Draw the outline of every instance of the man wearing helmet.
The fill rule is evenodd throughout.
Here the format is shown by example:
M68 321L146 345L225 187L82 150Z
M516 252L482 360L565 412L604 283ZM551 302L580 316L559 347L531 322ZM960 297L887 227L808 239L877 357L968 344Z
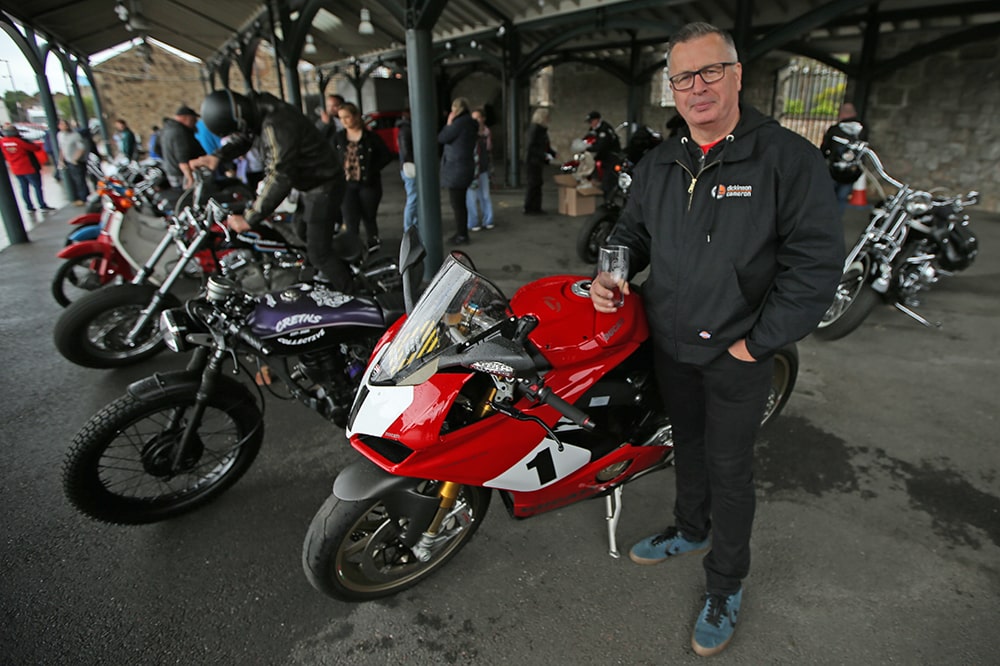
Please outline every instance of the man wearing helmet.
M297 109L268 93L251 92L243 95L227 90L217 90L208 95L202 104L201 115L207 127L220 137L229 137L229 141L212 154L190 161L191 168L206 167L214 170L221 161L230 161L247 152L256 144L265 164L265 176L258 196L242 215L230 215L228 225L235 231L246 231L258 225L271 215L293 188L300 192L298 213L305 227L308 256L313 266L319 269L337 290L346 291L350 289L351 277L349 269L333 250L334 221L344 195L345 181L343 170L330 145L311 121Z

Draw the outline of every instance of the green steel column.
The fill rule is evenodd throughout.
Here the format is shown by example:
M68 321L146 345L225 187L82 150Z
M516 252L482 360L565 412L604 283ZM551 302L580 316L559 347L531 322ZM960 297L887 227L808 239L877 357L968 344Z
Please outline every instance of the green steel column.
M426 29L407 28L406 33L406 51L408 66L408 82L416 173L418 224L421 240L427 251L425 262L425 279L429 280L437 271L443 261L443 247L441 225L440 185L437 134L437 116L435 84L432 72L433 55L431 33Z

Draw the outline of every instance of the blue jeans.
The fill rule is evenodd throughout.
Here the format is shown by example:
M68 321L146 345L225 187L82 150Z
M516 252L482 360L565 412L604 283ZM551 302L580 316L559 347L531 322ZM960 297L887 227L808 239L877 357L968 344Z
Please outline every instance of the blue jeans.
M38 172L33 174L21 175L16 176L20 186L22 197L28 210L32 212L35 208L30 197L29 185L35 190L38 208L47 208L42 191L42 185L41 176Z
M474 183L478 183L478 187L468 189L466 195L466 205L468 209L468 228L480 227L479 218L481 214L483 227L493 227L493 213L489 187L489 173L481 173ZM477 201L478 203L478 214L477 211Z
M853 183L839 183L835 181L834 186L835 193L838 201L838 207L841 218L844 213L853 188Z
M406 199L404 207L404 232L408 230L413 226L417 224L417 194L415 178L408 178L401 169L400 175L403 182L406 195Z

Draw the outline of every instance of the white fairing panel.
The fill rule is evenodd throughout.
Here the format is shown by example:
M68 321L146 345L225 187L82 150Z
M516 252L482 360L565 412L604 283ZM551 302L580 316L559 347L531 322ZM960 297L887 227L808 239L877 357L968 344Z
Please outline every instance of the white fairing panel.
M585 465L590 461L591 454L589 450L564 443L562 452L557 442L549 438L544 438L532 451L514 465L498 476L486 482L484 486L503 490L529 492L538 490L571 474Z
M413 403L414 391L414 386L378 386L368 385L368 394L365 398L355 418L352 426L346 433L348 437L357 434L361 434L382 437L391 424L395 422Z

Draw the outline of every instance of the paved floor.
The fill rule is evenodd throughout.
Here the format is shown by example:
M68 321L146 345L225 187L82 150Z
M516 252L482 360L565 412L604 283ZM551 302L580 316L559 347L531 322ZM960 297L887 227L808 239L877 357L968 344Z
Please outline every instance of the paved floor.
M169 523L130 529L99 525L74 513L61 497L59 464L80 425L133 380L184 361L166 353L140 366L108 372L75 367L54 353L50 330L60 311L47 292L69 211L60 211L30 233L33 242L0 252L0 343L5 359L0 407L2 539L0 549L0 661L12 664L629 664L696 663L689 634L703 585L697 557L647 568L607 557L601 502L587 502L521 522L509 520L499 501L471 544L442 572L411 591L377 603L348 606L314 592L300 571L300 549L306 527L339 469L355 458L340 432L297 404L268 402L266 445L249 474L212 506ZM922 311L944 327L929 330L888 309L878 309L854 335L832 343L802 341L799 383L783 416L763 432L757 449L758 509L753 560L738 636L717 662L740 664L996 664L1000 635L991 630L1000 616L1000 454L997 449L997 396L1000 392L1000 219L972 212L983 251L973 268L935 287ZM590 271L573 256L579 218L520 216L520 192L496 192L498 227L475 235L467 252L508 293L537 276ZM627 489L619 537L626 545L669 523L672 471L638 481ZM401 190L388 172L381 222L387 240L401 225ZM845 226L854 235L862 216L852 209ZM555 209L555 191L546 189L545 205Z

